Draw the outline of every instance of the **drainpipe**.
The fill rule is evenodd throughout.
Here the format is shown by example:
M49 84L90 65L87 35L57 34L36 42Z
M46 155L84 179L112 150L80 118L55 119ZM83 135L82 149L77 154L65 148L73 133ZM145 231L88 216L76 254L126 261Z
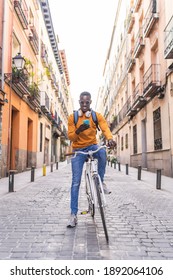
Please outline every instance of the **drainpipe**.
M2 89L4 92L4 62L5 46L5 25L6 9L6 2L8 1L4 0L3 1L3 10L2 25Z
M5 44L5 23L6 7L6 0L3 0L2 4L3 6L2 24L2 62L1 67L2 71L1 69L2 75L1 80L2 86L2 90L4 93L4 60ZM0 179L2 176L2 105L0 105ZM4 98L5 100L5 96L4 94Z

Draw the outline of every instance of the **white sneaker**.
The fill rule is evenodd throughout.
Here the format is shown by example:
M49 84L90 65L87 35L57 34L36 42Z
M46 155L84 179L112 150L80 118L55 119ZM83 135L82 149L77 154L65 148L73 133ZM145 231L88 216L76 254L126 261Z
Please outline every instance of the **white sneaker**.
M107 187L105 183L102 183L104 192L104 194L110 194L111 192Z
M73 214L72 213L67 224L68 225L66 226L71 228L76 226L77 222L77 215Z

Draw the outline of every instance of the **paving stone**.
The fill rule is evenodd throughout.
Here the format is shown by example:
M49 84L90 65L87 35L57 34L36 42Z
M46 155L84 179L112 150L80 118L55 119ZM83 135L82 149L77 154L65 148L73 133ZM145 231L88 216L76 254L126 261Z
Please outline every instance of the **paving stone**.
M153 174L148 172L144 180L138 182L136 178L136 169L129 169L129 176L115 170L113 173L111 167L107 168L106 178L112 191L111 195L106 196L107 203L106 216L106 220L109 236L109 245L106 241L100 216L97 212L94 220L89 214L85 215L78 215L78 224L76 228L70 229L66 227L69 216L71 168L69 164L62 163L62 169L56 171L45 177L40 177L35 180L34 184L27 184L13 194L7 195L0 197L1 201L0 208L0 259L32 259L75 260L80 259L87 260L104 260L108 259L119 260L130 260L137 259L141 260L162 259L162 260L173 259L173 189L172 191L173 179L167 183L164 187L168 192L157 192L152 184L147 179L152 178ZM83 177L80 192L79 207L80 211L88 208L84 185ZM19 176L23 176L22 183L24 180L25 172ZM0 194L1 192L1 181L0 179Z

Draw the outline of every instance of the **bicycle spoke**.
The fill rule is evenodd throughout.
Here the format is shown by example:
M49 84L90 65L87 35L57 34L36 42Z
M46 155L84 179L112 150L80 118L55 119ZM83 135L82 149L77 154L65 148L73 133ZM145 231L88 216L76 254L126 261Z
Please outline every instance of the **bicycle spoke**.
M89 209L88 209L92 217L94 217L95 213L95 207L92 196L91 189L91 184L88 174L87 175L85 171L85 176L86 192L88 201Z
M98 202L101 218L102 222L105 235L107 243L109 240L108 233L106 224L105 217L104 209L101 196L99 184L99 180L97 176L95 176L94 179L95 186L97 195Z

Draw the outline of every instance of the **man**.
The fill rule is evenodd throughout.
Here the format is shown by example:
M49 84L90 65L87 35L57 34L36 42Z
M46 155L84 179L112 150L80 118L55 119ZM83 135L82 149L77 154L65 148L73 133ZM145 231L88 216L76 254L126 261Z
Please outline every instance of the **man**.
M91 106L91 94L87 92L82 92L80 95L80 101L79 99L80 108L78 111L78 121L75 126L74 119L74 114L70 114L68 121L68 138L72 141L72 145L73 151L82 151L86 152L90 150L96 150L98 147L96 138L96 134L97 130L96 125L92 118L90 104ZM71 197L71 215L67 225L67 227L75 227L77 223L78 201L79 190L83 168L85 162L86 156L78 153L78 156L71 159L72 165L72 174ZM104 191L107 194L111 193L107 188L104 182L104 177L106 165L106 153L105 149L101 149L93 156L98 159L98 172L103 183ZM108 141L108 146L111 148L115 147L116 145L115 141L113 141L113 137L111 132L104 117L100 113L96 113L99 126L101 129L105 137ZM85 119L89 120L89 124L83 123Z

